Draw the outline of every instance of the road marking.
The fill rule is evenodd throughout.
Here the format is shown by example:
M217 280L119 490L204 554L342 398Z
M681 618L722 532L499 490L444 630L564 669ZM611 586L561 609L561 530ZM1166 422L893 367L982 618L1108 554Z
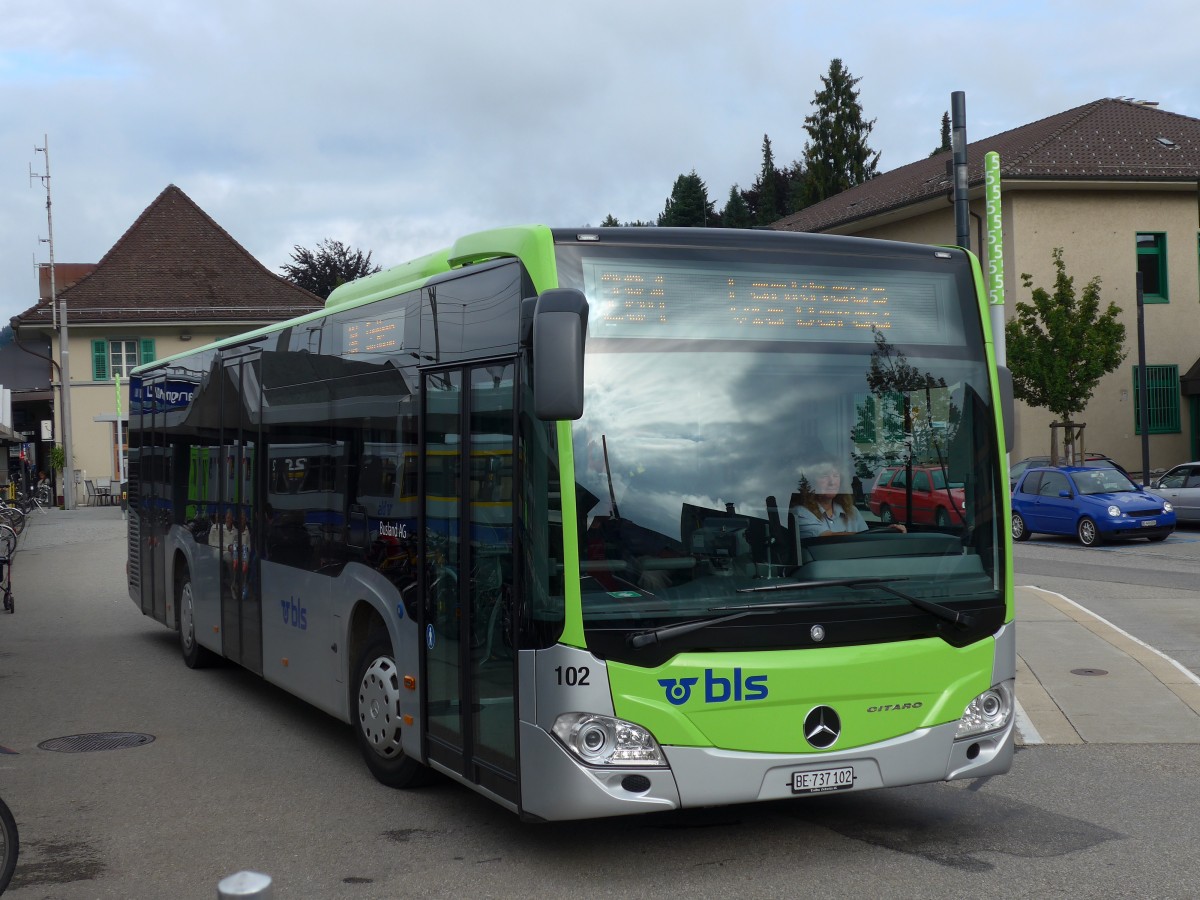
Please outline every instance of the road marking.
M1016 701L1015 715L1016 719L1016 727L1024 745L1035 744L1044 744L1044 740L1020 703Z

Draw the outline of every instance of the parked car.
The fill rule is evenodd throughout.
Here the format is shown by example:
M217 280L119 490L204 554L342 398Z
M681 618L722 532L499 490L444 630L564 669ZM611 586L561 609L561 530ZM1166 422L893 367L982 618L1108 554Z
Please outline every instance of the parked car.
M963 484L947 481L944 470L935 466L912 466L912 523L931 524L943 527L963 524L965 503ZM884 523L905 520L909 493L907 475L905 466L888 466L880 472L870 493L869 508Z
M1009 472L1010 488L1015 487L1020 475L1027 469L1036 466L1051 466L1051 460L1049 455L1039 455L1026 457L1011 465ZM1114 460L1100 453L1089 452L1084 454L1084 461L1080 464L1085 467L1114 468L1129 477L1128 471Z
M1174 466L1154 481L1148 491L1169 501L1174 509L1178 522L1200 523L1200 460Z
M1012 493L1011 533L1014 541L1024 541L1033 533L1076 535L1082 545L1094 546L1104 540L1122 538L1146 538L1152 541L1162 541L1175 530L1176 516L1171 503L1138 487L1122 472L1114 468L1076 467L1034 467L1026 470Z

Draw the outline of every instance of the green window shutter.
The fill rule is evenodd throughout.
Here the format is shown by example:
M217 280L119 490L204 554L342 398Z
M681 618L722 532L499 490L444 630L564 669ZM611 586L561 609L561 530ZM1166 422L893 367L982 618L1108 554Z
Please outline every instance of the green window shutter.
M93 380L102 381L109 380L108 353L108 344L106 340L92 340L93 367Z
M155 339L151 338L142 338L140 341L140 355L139 364L144 364L152 362L156 359L155 352Z
M1180 411L1180 391L1177 365L1147 365L1147 385L1149 434L1181 433ZM1141 435L1139 368L1136 364L1133 368L1133 378L1135 433Z

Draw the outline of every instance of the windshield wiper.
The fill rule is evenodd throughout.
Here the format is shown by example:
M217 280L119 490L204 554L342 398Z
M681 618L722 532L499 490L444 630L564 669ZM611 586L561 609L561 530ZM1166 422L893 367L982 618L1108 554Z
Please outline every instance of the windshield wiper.
M710 611L736 610L726 615L708 619L692 620L629 635L627 641L632 648L640 648L652 645L714 625L732 621L746 616L810 606L812 601L785 601L758 605L749 608L724 606L711 607ZM799 583L792 585L739 589L737 593L768 591L786 588L794 590L809 590L822 587L845 586L853 585L864 579L834 579Z
M774 585L740 589L737 593L752 592L765 592L795 589L805 589L811 586L845 586L856 588L867 586L876 587L906 601L920 609L961 628L968 628L973 622L972 616L922 598L911 595L897 589L893 586L894 582L909 580L905 577L895 578L875 576L869 577Z

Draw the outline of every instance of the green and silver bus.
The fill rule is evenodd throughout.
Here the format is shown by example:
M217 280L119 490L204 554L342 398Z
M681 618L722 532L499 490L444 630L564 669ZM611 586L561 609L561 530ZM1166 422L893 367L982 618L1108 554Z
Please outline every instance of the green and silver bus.
M532 226L475 233L440 251L340 287L317 312L141 367L130 382L129 590L136 605L178 633L184 661L193 669L225 657L349 724L369 769L381 783L407 788L437 771L533 821L599 817L991 776L1010 769L1014 748L1015 639L1001 393L977 260L962 249L758 230L623 228L571 230ZM941 470L958 512L933 524L908 521L901 503L886 523L874 521L867 502L873 477L895 467ZM820 525L832 508L842 526Z

